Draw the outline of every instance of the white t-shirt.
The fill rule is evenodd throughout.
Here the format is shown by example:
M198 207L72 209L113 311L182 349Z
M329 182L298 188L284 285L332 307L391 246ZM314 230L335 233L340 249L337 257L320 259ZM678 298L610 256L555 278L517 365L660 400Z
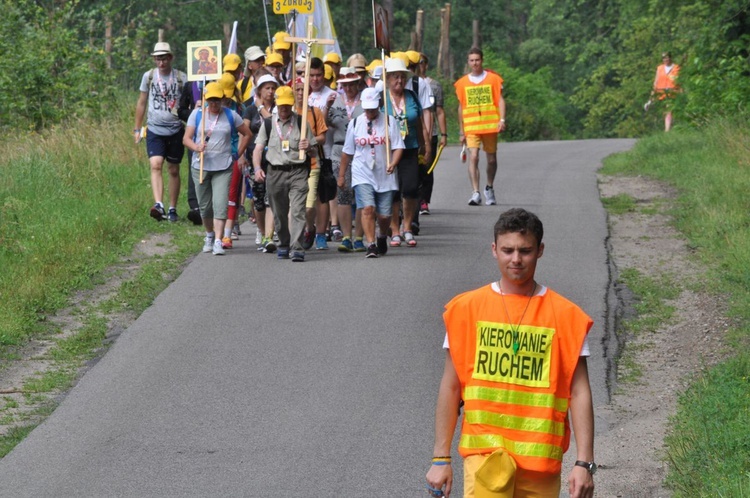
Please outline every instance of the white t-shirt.
M582 345L581 351L579 356L584 357L590 357L590 351L588 341L588 336L587 334ZM502 293L497 282L493 282L491 285L492 290L499 294L503 294ZM538 296L543 296L547 290L546 286L542 285L535 295ZM449 349L449 343L447 334L446 332L443 345L443 349Z
M487 76L487 72L483 70L483 72L479 75L474 75L473 73L469 73L468 75L468 79L474 84L478 84L482 82L485 78Z
M316 107L323 111L326 109L327 100L331 94L336 94L340 100L341 96L329 87L324 86L319 90L314 92L310 90L308 97L308 105Z
M381 112L378 117L372 123L372 133L368 133L368 118L363 114L349 122L343 152L343 153L354 156L350 166L352 174L352 187L361 184L371 184L376 192L385 192L398 190L398 176L395 171L389 175L386 170L385 121ZM404 149L404 144L395 119L389 119L389 134L391 149Z

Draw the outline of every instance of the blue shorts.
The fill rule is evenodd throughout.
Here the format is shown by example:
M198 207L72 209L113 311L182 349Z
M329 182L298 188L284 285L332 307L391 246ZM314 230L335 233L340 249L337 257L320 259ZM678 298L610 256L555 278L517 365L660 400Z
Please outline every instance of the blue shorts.
M376 192L371 184L360 184L353 187L354 189L357 209L363 209L369 206L374 206L378 214L382 216L392 216L392 210L394 191L382 192Z
M181 129L179 132L169 136L155 135L149 131L146 135L146 142L148 157L160 156L165 158L167 163L178 164L182 161L185 149L183 142L184 129Z

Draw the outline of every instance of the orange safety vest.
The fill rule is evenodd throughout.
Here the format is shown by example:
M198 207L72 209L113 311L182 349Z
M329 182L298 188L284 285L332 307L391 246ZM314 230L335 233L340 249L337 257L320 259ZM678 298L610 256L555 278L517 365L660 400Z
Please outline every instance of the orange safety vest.
M501 118L499 108L499 104L502 93L503 79L496 73L486 70L486 76L482 82L475 84L470 81L468 75L463 76L454 85L458 99L462 109L462 118L464 125L464 134L469 135L480 135L498 132L498 125Z
M515 459L519 469L560 474L563 455L570 443L570 429L567 415L573 374L577 366L583 341L593 322L578 306L551 290L531 298L515 295L500 295L488 285L456 297L448 303L443 316L447 331L450 355L461 385L465 411L458 451L463 457L489 454L502 447ZM523 314L522 324L516 328ZM506 315L505 304L510 317Z
M666 71L666 65L662 64L657 67L655 86L655 91L659 94L661 94L660 99L664 99L665 94L669 94L678 88L675 81L678 75L680 68L678 64L673 64L672 68L668 74Z

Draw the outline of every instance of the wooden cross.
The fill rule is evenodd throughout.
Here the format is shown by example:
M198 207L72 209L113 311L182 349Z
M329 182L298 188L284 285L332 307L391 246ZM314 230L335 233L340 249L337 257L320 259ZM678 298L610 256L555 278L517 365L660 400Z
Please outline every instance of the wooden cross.
M329 39L317 39L313 38L313 22L312 15L308 17L307 34L306 38L289 37L285 40L294 43L302 43L306 45L306 49L305 72L304 76L305 84L303 92L303 102L302 119L300 135L300 140L306 139L307 125L309 86L308 82L309 77L311 58L311 49L313 44L331 45L335 44L335 40ZM305 160L305 151L299 150L299 160ZM294 63L295 51L292 51L292 63ZM296 82L293 86L295 93L296 100Z

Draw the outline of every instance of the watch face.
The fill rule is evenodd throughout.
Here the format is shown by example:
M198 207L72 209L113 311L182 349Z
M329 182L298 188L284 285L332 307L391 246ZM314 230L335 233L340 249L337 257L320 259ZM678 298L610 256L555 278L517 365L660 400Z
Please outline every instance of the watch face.
M589 471L591 475L594 475L597 470L598 467L596 463L594 462L590 462Z

